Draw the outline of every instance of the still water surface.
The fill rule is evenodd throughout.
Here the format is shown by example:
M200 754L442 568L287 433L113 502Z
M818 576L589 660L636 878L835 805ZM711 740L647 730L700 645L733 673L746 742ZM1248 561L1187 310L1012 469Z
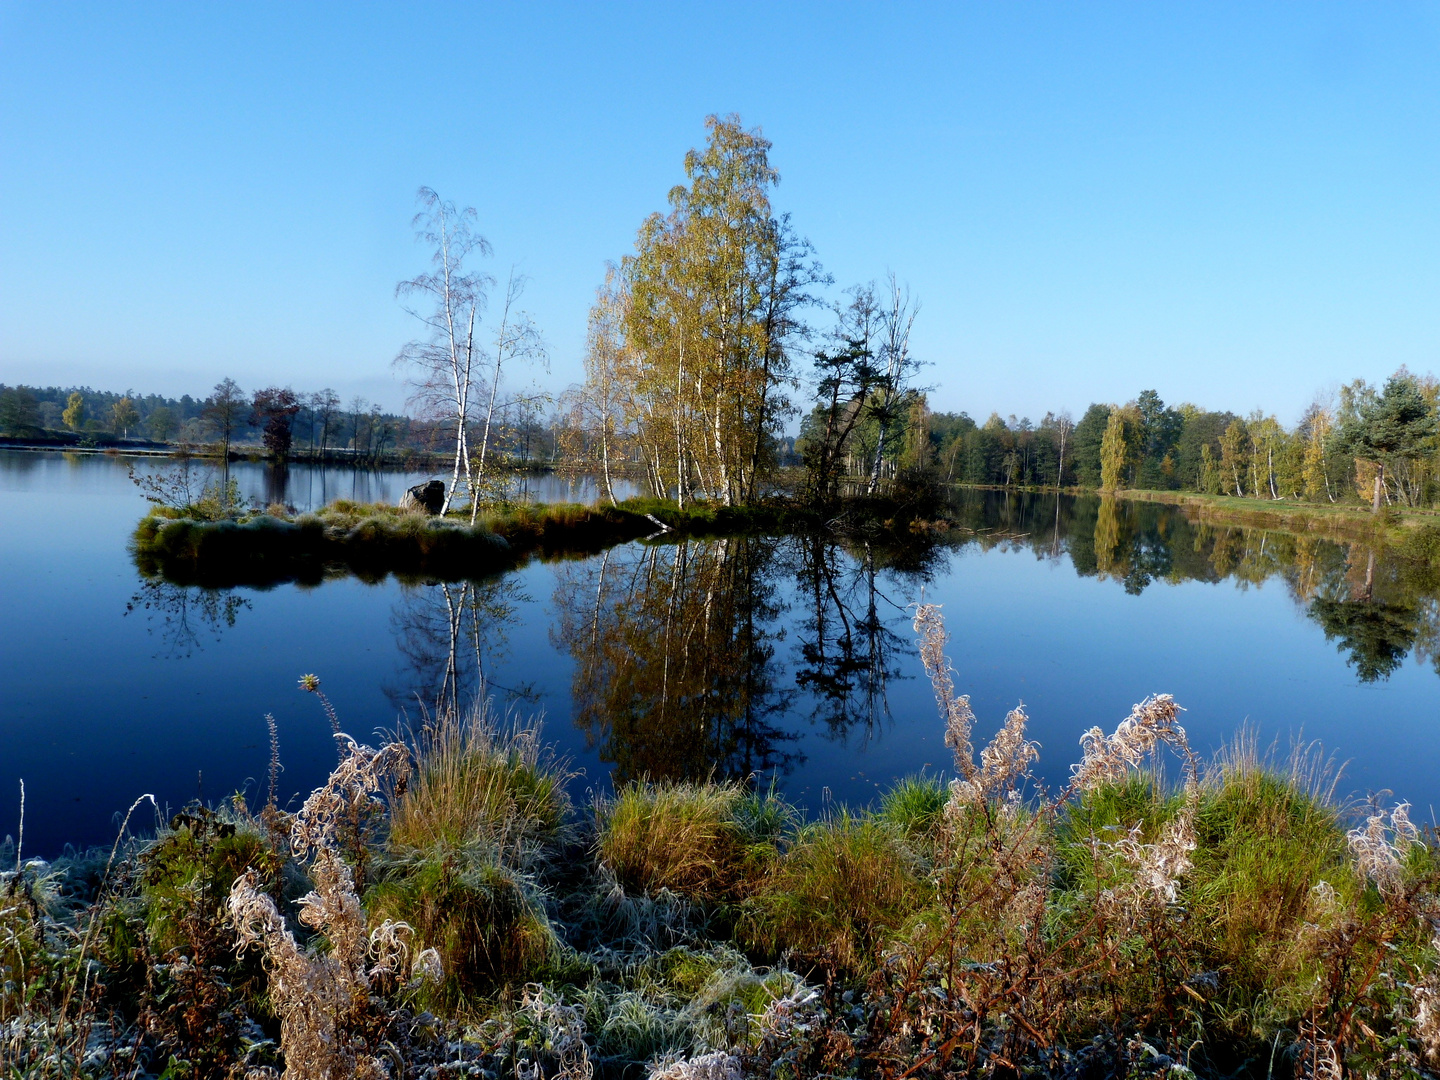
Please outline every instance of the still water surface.
M317 672L349 731L365 738L447 693L472 698L483 680L500 706L545 718L545 735L581 770L576 796L632 776L758 775L816 813L830 803L865 803L897 776L949 766L930 689L914 650L907 606L921 598L944 604L959 689L972 695L980 743L1023 700L1048 783L1063 783L1083 729L1112 726L1147 693L1173 692L1197 749L1214 751L1247 724L1286 753L1292 739L1318 740L1346 762L1342 792L1390 789L1428 815L1440 802L1440 684L1436 664L1440 601L1401 566L1337 544L1253 530L1199 528L1171 508L1085 499L967 495L956 513L973 531L948 544L906 551L795 536L625 545L598 556L531 565L497 579L416 585L330 580L319 586L208 591L141 580L125 546L146 505L117 458L0 451L0 836L17 830L20 778L26 782L26 849L36 854L113 839L113 817L144 792L171 806L255 788L267 766L266 712L278 721L285 796L310 790L335 756L317 701L295 689L300 674ZM294 468L279 479L261 465L233 467L248 498L308 508L337 497L392 500L425 475ZM530 480L538 500L593 499L593 482L546 476Z

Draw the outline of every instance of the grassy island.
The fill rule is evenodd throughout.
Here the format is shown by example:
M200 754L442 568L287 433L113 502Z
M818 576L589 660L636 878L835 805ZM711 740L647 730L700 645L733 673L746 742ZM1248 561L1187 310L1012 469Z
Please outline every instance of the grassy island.
M1440 909L1440 848L1411 822L1407 805L1351 808L1333 802L1334 779L1312 753L1270 761L1244 739L1209 764L1191 753L1175 702L1163 695L1142 701L1112 732L1085 732L1070 784L1057 794L1036 791L1024 709L1014 709L979 755L968 700L956 693L938 609L921 605L914 624L955 758L952 780L921 775L898 783L874 806L807 815L775 794L733 783L643 782L572 805L566 766L543 748L536 730L448 712L373 749L346 736L313 675L300 680L330 714L341 758L332 776L297 807L279 805L274 742L268 800L188 807L143 839L122 830L114 849L41 862L9 848L0 883L0 1056L13 1076L361 1077L522 1076L675 1079L762 1077L1162 1076L1419 1075L1440 1056L1440 958L1429 928ZM1180 762L1179 784L1164 782L1159 756Z
M668 539L825 529L842 536L855 533L907 535L948 526L931 505L889 498L856 499L821 507L780 497L742 506L636 498L613 505L545 504L498 505L478 511L473 521L468 511L436 516L383 504L364 504L339 500L314 513L292 513L277 505L262 512L230 511L206 503L181 507L157 506L139 522L130 544L138 567L147 576L202 586L265 585L288 581L315 583L332 573L350 573L365 580L380 580L391 574L404 579L453 580L482 577L517 567L533 557L556 558L593 554L616 544L644 538Z

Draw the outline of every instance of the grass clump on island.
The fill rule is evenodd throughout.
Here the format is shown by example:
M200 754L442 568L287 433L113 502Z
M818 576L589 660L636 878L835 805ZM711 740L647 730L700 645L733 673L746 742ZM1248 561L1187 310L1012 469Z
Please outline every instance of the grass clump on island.
M525 724L447 713L375 750L337 733L340 764L293 814L271 797L256 811L238 796L219 808L189 807L150 838L50 864L10 857L0 881L0 1055L19 1075L319 1076L408 1077L468 1074L692 1080L762 1076L1312 1076L1421 1074L1440 1063L1440 853L1400 806L1337 807L1325 768L1305 753L1280 766L1245 739L1206 765L1191 752L1171 698L1144 700L1111 732L1087 731L1066 789L1035 794L1029 773L1038 753L1018 708L977 755L968 700L955 692L937 608L922 605L915 621L955 760L954 779L918 776L897 783L874 808L837 808L811 821L777 795L732 782L637 782L579 808L569 802L569 771ZM1182 766L1178 785L1162 780L1165 756Z
M472 520L468 510L440 516L390 505L337 500L316 512L294 513L276 504L263 510L243 508L234 496L227 502L208 493L205 498L177 505L156 504L137 526L130 545L140 572L176 583L211 586L266 585L289 581L313 584L340 572L373 582L392 574L406 580L469 580L515 568L535 556L552 559L593 554L619 543L646 538L710 537L824 527L836 530L871 528L905 533L933 524L932 517L917 516L919 507L886 499L854 500L836 514L779 497L744 506L638 498L611 505L497 503L481 509Z

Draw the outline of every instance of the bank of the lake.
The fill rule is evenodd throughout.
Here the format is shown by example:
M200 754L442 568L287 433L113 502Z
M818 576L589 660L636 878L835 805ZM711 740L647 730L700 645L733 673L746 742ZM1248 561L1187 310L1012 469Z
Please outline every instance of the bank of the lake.
M1116 497L1137 501L1161 503L1181 507L1192 520L1228 525L1315 533L1338 539L1401 545L1415 531L1429 526L1440 527L1440 511L1387 505L1378 516L1369 507L1354 503L1313 503L1161 490L1126 489L1115 493Z
M955 490L1013 492L1036 495L1113 498L1130 502L1163 504L1180 508L1190 521L1214 525L1316 535L1340 542L1353 542L1385 548L1407 557L1440 565L1440 510L1387 506L1377 516L1370 507L1356 503L1313 503L1290 500L1274 500L1159 489L1121 489L1111 493L1075 487L1061 489L1032 487L1022 488L956 484Z

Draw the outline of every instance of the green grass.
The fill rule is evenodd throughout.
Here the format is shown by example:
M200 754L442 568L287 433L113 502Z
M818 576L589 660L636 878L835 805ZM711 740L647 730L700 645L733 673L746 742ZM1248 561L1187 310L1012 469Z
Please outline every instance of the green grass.
M1403 545L1417 530L1440 529L1435 509L1387 508L1377 517L1367 505L1356 503L1315 503L1174 491L1136 490L1117 491L1117 497L1128 500L1164 503L1183 507L1194 520L1294 532L1312 532L1338 539Z
M632 893L652 894L665 890L704 902L732 897L744 889L746 874L746 845L744 832L736 817L746 797L743 790L735 784L639 783L630 785L599 807L597 856L622 888Z
M393 852L484 849L504 851L508 857L529 863L532 849L554 842L563 828L569 808L566 768L544 749L534 728L498 725L483 710L463 718L444 713L418 740L415 767L402 792L392 801L387 844Z
M782 859L776 862L745 905L741 936L748 945L770 955L792 954L811 965L852 973L868 971L878 959L878 953L929 900L921 859L886 821L867 814L841 813L802 829Z

